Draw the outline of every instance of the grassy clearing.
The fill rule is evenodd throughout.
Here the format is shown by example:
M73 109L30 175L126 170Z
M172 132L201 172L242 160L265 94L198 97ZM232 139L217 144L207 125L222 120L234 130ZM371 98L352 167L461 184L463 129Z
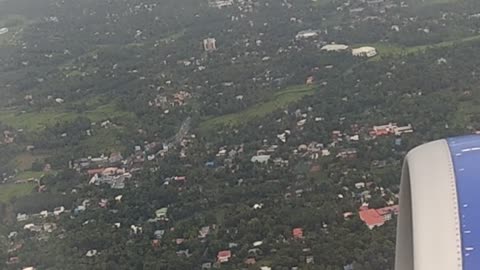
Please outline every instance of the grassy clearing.
M7 27L10 32L0 35L0 47L5 46L5 47L12 46L16 45L20 37L25 26L33 22L28 20L24 17L19 15L9 15L0 18L0 28Z
M117 110L114 104L106 104L97 107L93 110L86 111L81 113L68 111L63 108L52 108L38 112L28 112L22 113L15 110L0 110L0 121L15 128L30 130L40 130L45 128L46 126L58 123L71 121L80 116L88 117L92 122L96 122L108 119L120 117L121 118L132 118L133 114L131 113Z
M32 165L36 160L43 161L50 155L46 154L33 154L30 152L25 152L16 156L11 162L13 162L15 167L16 168L23 171L31 169Z
M450 47L456 44L480 40L480 35L472 36L454 40L446 41L434 44L415 46L407 47L394 44L381 43L368 44L364 46L371 46L376 48L379 54L375 57L370 60L377 61L383 58L381 57L398 56L404 56L410 54L416 53L423 52L429 49ZM358 45L354 47L362 46L363 45Z
M200 130L206 130L222 125L231 125L235 126L243 124L254 119L263 117L279 109L287 107L288 105L301 99L305 96L314 94L314 87L310 86L300 85L296 86L290 87L273 95L272 99L263 103L257 104L243 111L239 112L211 118L204 121L200 124Z
M37 179L41 178L45 173L41 171L24 171L19 173L15 176L15 180L22 180Z
M31 183L27 183L25 184L6 184L0 185L0 202L4 203L8 203L13 197L20 197L25 196L29 194L33 191L35 184Z

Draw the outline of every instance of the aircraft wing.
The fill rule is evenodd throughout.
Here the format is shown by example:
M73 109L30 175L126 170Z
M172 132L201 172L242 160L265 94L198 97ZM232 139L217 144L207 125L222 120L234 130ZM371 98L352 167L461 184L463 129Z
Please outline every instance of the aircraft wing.
M473 135L436 141L418 147L409 152L404 163L402 175L400 197L400 212L398 222L395 270L480 270L480 136Z

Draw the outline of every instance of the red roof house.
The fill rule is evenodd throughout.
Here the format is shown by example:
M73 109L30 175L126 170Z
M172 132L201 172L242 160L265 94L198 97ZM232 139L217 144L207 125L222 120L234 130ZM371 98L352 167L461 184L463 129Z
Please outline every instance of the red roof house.
M225 250L223 251L219 251L217 257L217 261L221 263L228 262L231 257L231 251L229 250Z
M394 206L386 207L378 209L363 209L359 211L359 215L361 220L371 229L372 229L377 226L381 226L387 221L391 219L393 214L397 215L399 211L399 209L398 204Z
M303 229L301 228L294 228L292 231L293 237L297 239L299 239L303 238Z
M100 168L96 169L91 169L87 171L87 172L89 176L93 176L97 174L102 174L105 169L106 168Z

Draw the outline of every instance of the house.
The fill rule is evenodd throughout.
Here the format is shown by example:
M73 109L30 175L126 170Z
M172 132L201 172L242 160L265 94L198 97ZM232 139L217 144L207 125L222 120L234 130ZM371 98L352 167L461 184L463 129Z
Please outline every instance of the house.
M199 231L199 235L198 238L204 238L209 234L210 230L210 226L206 226L202 227Z
M174 179L177 183L186 183L186 176L175 176Z
M40 232L42 231L42 227L40 226L35 225L32 223L30 224L26 224L24 227L25 230L28 230L32 232Z
M162 220L168 219L167 218L168 208L166 207L159 209L155 211L156 218Z
M363 182L357 182L356 184L355 182L355 187L358 189L365 188L365 183Z
M86 256L87 257L92 257L96 256L98 252L96 252L98 251L94 249L92 250L87 251Z
M306 85L313 85L314 81L314 77L313 76L309 76L308 78L307 76Z
M257 241L253 243L253 246L256 247L261 246L263 243L263 241Z
M21 270L36 270L36 268L31 266L29 267L25 267Z
M212 263L210 262L205 262L207 263L203 263L201 267L202 270L207 270L212 268Z
M399 209L398 205L393 205L395 206L391 206L378 209L366 209L364 208L359 211L359 215L361 220L371 229L378 226L382 226L385 222L392 219L392 214L397 215L398 215Z
M216 50L216 39L214 38L208 38L203 40L203 46L205 51L207 52L211 52Z
M53 212L55 216L56 215L57 216L63 213L64 211L65 213L65 208L62 206L54 208Z
M372 57L377 55L377 50L373 47L366 46L364 47L356 48L352 50L352 54L353 56L362 57Z
M243 262L247 265L252 265L256 264L256 259L254 258L248 258Z
M230 250L222 250L224 251L219 251L217 255L217 260L219 263L223 263L228 262L232 255Z
M270 158L270 155L256 155L251 158L251 162L255 163L257 162L263 164L269 163L268 162Z
M17 219L17 223L18 222L26 221L28 219L28 215L26 214L22 214L18 213L16 219Z
M292 230L292 234L295 239L299 239L303 238L303 229L301 228L295 228Z

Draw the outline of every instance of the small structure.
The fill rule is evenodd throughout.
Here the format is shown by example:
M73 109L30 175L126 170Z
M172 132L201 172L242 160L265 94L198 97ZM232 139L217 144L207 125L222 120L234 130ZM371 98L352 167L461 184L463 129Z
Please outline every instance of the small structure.
M9 32L9 29L7 28L0 28L0 35L1 35L5 34Z
M155 214L158 219L165 219L167 218L168 208L166 207L159 209L155 211Z
M377 50L373 47L366 46L364 47L356 48L352 50L352 54L353 56L364 57L372 57L377 55Z
M65 208L62 206L54 208L53 212L55 216L56 215L57 216L63 213L64 211L65 213Z
M211 52L216 50L216 39L214 38L208 38L203 40L203 46L205 51L207 52Z
M92 257L96 256L98 252L96 251L98 250L93 249L95 250L91 250L87 251L86 256L87 257Z
M302 239L303 237L303 229L301 228L295 228L292 230L292 234L295 239Z

